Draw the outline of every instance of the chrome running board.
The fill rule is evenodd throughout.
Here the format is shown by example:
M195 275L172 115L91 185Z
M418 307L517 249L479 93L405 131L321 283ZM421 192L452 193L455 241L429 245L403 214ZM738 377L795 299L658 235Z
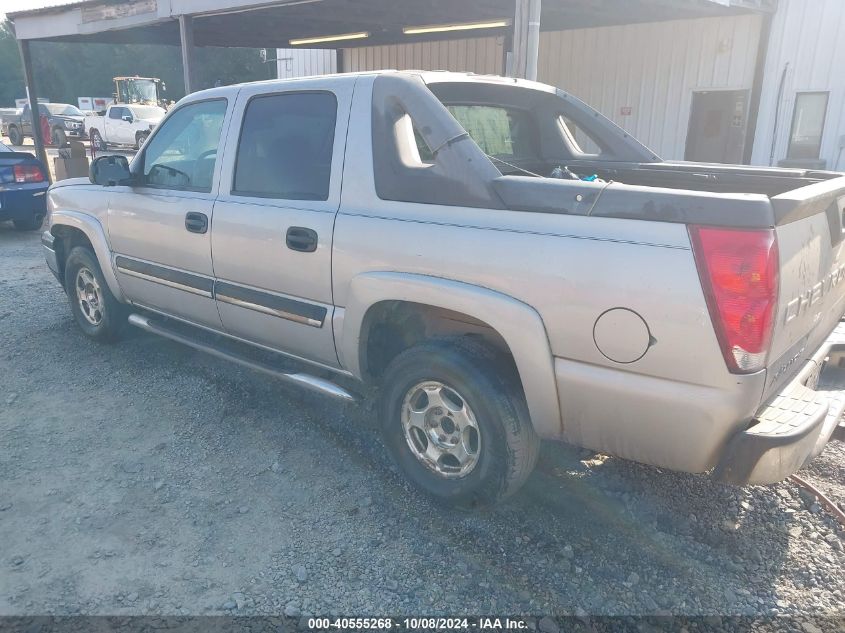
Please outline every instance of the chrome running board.
M303 373L285 372L273 367L266 363L248 358L244 355L191 337L170 327L166 324L149 318L140 314L134 313L128 317L128 322L132 325L146 331L169 339L220 358L236 363L247 368L267 374L285 382L346 402L358 402L361 398L345 389L339 385L323 378Z

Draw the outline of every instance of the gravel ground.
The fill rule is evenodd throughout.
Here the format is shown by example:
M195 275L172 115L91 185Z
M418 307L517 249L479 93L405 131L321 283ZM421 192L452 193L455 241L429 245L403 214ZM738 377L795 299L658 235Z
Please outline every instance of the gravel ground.
M369 410L338 405L139 331L115 346L101 346L84 339L72 322L66 299L43 262L37 233L20 234L0 224L0 595L0 614L288 614L450 614L459 613L748 615L797 614L806 633L824 629L825 618L845 616L843 532L833 519L790 483L769 487L729 488L699 476L679 474L552 445L545 446L538 469L517 499L487 514L461 514L441 509L409 490L387 459ZM836 441L802 474L845 508L845 447Z

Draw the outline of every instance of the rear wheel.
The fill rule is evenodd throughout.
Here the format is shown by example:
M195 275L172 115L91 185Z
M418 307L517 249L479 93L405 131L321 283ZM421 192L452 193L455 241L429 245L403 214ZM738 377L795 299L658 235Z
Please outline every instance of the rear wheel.
M116 299L108 287L94 253L86 247L74 247L68 256L65 266L65 288L69 298L73 315L80 328L86 336L99 342L112 342L118 339L126 326L127 308Z
M20 130L15 126L9 126L8 133L10 141L13 146L21 146L23 143L23 137Z
M462 338L422 344L405 351L395 358L384 372L388 378L381 392L380 415L385 441L396 463L416 487L446 504L467 507L489 506L517 491L533 470L539 451L539 441L531 424L518 382L509 366L495 350Z
M21 231L32 231L40 229L42 225L44 217L42 214L35 214L27 219L17 219L13 221L14 229Z

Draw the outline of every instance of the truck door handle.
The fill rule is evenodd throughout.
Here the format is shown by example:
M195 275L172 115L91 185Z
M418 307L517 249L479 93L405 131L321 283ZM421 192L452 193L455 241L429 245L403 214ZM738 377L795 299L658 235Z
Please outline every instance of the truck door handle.
M303 227L298 227L294 226L288 228L286 235L286 243L287 247L293 250L303 252L313 252L317 249L318 241L318 235L314 230Z
M205 234L208 229L208 218L205 214L197 212L188 212L185 217L185 228L190 232L201 234Z

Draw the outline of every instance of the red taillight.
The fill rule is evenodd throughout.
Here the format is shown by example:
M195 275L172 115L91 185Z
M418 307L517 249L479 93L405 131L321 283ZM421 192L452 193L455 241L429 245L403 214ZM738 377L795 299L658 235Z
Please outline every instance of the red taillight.
M27 183L42 182L45 180L44 175L40 167L36 165L14 165L14 177L16 183Z
M771 340L777 304L779 281L779 261L777 244L773 230L740 230L694 226L690 226L690 233L695 258L712 321L728 367L732 373L752 373L764 368Z

